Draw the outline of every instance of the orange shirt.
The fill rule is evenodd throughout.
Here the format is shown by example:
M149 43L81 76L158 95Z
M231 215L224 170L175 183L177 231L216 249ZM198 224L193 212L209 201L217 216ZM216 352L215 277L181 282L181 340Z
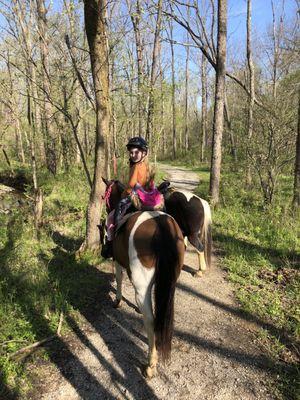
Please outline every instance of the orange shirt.
M135 185L138 183L143 187L146 185L147 181L147 175L148 177L147 170L147 166L144 161L142 161L131 165L130 169L129 180L129 181L125 190L126 195L130 194Z

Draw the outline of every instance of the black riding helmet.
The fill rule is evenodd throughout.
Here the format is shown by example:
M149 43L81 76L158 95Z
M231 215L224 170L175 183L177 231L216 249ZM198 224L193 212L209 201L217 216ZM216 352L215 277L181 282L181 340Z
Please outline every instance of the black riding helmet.
M147 152L148 152L148 144L144 138L140 137L134 137L130 139L129 140L126 146L128 150L131 148L135 147Z

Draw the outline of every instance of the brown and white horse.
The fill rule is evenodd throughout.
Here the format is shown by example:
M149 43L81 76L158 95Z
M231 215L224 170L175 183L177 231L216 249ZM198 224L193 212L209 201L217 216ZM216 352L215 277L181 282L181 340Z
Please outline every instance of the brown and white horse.
M149 345L148 363L145 369L145 376L151 378L156 372L156 367L158 359L157 350L165 361L170 354L173 329L175 285L183 265L185 247L182 233L174 218L160 211L138 211L128 216L127 220L118 230L113 241L113 254L115 262L117 287L116 306L120 305L122 298L122 288L123 268L126 269L135 291L136 302L143 315L144 325L147 333ZM121 197L124 186L117 181L108 181L103 179L107 186L105 195L107 212L113 211ZM153 285L155 289L154 296L154 314L152 306L151 293Z
M164 194L165 198L165 202L166 212L171 215L175 219L182 231L183 235L193 246L197 251L199 263L199 269L195 275L200 276L202 275L202 271L206 270L207 266L210 267L211 261L211 250L212 246L211 227L212 222L210 206L207 201L197 196L191 192L177 189L171 187L167 189Z

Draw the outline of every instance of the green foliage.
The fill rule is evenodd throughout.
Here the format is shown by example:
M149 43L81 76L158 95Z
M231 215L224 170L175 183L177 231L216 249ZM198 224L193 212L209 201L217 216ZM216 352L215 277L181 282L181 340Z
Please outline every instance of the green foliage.
M28 387L26 368L26 364L9 359L9 355L30 344L48 337L55 333L58 325L60 313L75 313L76 308L82 309L95 300L99 286L96 271L91 265L92 257L87 255L81 260L76 259L75 252L81 244L85 226L85 211L89 193L89 189L82 171L74 168L70 174L60 174L55 178L48 175L43 171L39 171L39 178L44 194L44 224L38 241L36 237L33 220L31 213L31 207L22 207L10 214L0 214L0 256L1 260L0 279L0 355L1 382L10 388L11 392L20 394L22 398L26 398L26 391ZM0 398L6 398L6 391L0 392ZM84 296L77 296L80 291ZM67 329L66 322L63 329ZM43 354L48 355L48 351Z
M22 370L21 366L13 362L8 362L7 356L22 347L36 340L45 333L43 330L36 315L43 315L47 308L49 292L46 272L43 268L37 256L39 246L34 237L31 221L27 220L31 216L27 215L26 216L27 224L24 220L24 216L19 213L15 212L13 216L6 216L6 220L1 229L2 237L6 239L1 241L0 257L2 262L0 274L0 323L1 327L0 340L1 344L0 359L2 372L4 381L14 386L18 386L18 381L13 379L22 376Z
M23 192L32 186L32 175L29 166L22 165L15 162L12 167L12 169L2 168L0 174L0 182L6 186L10 186L14 188Z
M300 294L297 282L298 272L296 268L299 261L299 254L300 246L299 239L295 233L299 228L299 223L288 211L284 196L272 207L265 208L260 205L259 198L254 190L248 192L242 188L242 177L228 175L222 179L227 182L222 187L222 198L225 205L216 210L214 217L215 238L225 251L225 256L222 262L229 272L229 278L238 284L238 297L246 309L272 321L279 328L283 328L296 338L299 331L299 320L296 314L295 295Z
M291 399L296 398L296 383L298 371L296 366L297 358L296 352L291 350L300 337L300 316L299 309L300 287L300 242L298 233L300 227L299 220L295 218L290 209L290 202L293 184L291 176L280 176L278 195L273 205L267 207L262 203L262 199L259 191L253 187L249 190L244 185L244 177L242 171L233 171L225 167L222 178L221 191L221 205L213 211L213 235L215 246L223 253L219 265L228 271L228 278L234 283L236 295L245 313L252 319L261 321L261 325L266 324L271 328L262 331L264 338L261 342L274 359L278 369L279 386L282 393L289 393ZM200 174L201 183L198 188L198 192L202 197L207 198L205 194L208 184L205 168Z
M40 185L47 196L46 199L46 214L53 209L57 210L57 206L62 211L64 210L74 212L84 211L88 201L90 190L85 176L82 169L74 167L67 173L63 172L56 175L55 177L51 176L45 171L39 178Z

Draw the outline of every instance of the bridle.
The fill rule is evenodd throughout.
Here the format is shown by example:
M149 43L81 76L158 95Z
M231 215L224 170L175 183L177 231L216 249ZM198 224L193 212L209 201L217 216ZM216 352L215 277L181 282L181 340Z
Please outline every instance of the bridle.
M111 210L110 203L110 198L112 190L112 188L115 183L115 181L112 181L106 189L104 196L102 196L102 198L105 202L109 210Z

